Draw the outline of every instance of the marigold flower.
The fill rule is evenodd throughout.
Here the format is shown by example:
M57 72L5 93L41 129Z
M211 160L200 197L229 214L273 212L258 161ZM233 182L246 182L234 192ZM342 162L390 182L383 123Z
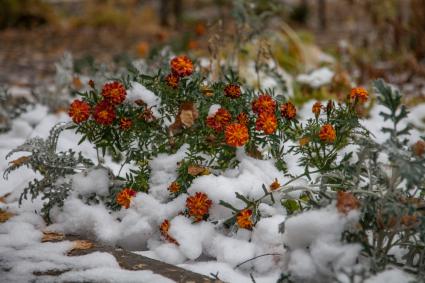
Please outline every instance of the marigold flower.
M179 245L177 241L172 237L170 236L168 232L170 227L170 223L169 220L165 219L161 224L160 227L160 231L162 235L165 239L171 243L173 243L177 245Z
M245 209L241 211L237 214L236 221L239 227L245 229L251 230L253 226L252 217L252 210L248 209Z
M335 141L336 137L336 133L334 127L330 124L326 124L322 126L319 133L319 137L321 141L332 143Z
M168 186L168 190L172 193L178 193L180 191L181 187L179 183L175 181L173 182Z
M318 101L314 103L312 107L312 111L314 114L316 118L318 118L321 112L322 104L320 101Z
M217 132L221 132L230 122L232 117L228 110L224 108L220 108L215 114L214 116L208 117L206 122L209 127L213 129Z
M190 76L193 72L193 64L191 60L186 56L178 56L176 57L175 57L171 60L170 65L172 72L180 77Z
M194 195L188 197L186 201L186 208L188 209L188 213L191 217L195 218L196 221L200 221L204 219L208 216L209 210L212 204L212 202L205 193L198 192Z
M336 206L338 211L342 213L347 214L352 210L359 208L360 204L359 201L352 193L348 192L338 191L337 194L337 202Z
M226 143L230 146L239 147L237 146L242 146L247 143L249 139L249 135L248 128L244 125L237 123L232 123L234 124L229 124L225 129L225 135Z
M276 131L277 127L277 119L274 113L268 112L261 112L256 122L256 129L258 130L262 130L266 135L272 134Z
M262 94L257 99L252 102L252 109L254 113L258 114L262 112L274 112L276 107L276 103L271 96L266 94Z
M281 185L278 181L276 177L275 179L269 187L272 191L276 190L281 187Z
M360 101L361 103L365 103L368 99L368 93L366 89L362 87L357 87L352 89L349 95L350 100L355 101Z
M136 194L136 191L130 188L125 188L119 192L116 196L116 202L127 209L129 208L131 200Z
M116 116L116 112L114 107L108 102L108 101L104 100L100 102L95 106L93 116L95 121L99 124L105 125L109 125L112 124Z
M121 118L120 121L120 127L122 130L126 130L130 129L133 123L131 119L129 118Z
M112 104L120 104L125 100L126 94L126 90L124 86L124 85L119 82L109 82L111 83L107 83L103 86L101 95Z
M233 84L229 84L224 88L225 96L226 96L233 99L238 98L241 96L241 89L239 85Z
M281 116L287 119L291 119L295 118L296 114L296 110L295 106L290 102L288 102L281 105Z
M422 156L425 152L425 142L422 140L420 140L416 142L412 147L414 153L418 156Z
M180 78L176 74L170 73L172 74L169 74L164 78L168 86L174 89L176 89L178 86Z
M71 118L72 118L73 122L78 124L85 121L89 118L90 114L90 105L87 103L83 101L79 100L74 100L71 104L68 113Z

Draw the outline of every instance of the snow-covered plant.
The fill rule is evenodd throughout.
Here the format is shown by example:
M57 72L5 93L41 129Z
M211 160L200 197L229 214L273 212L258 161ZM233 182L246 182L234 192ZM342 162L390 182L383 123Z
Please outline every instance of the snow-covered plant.
M57 152L57 144L60 133L65 129L66 125L60 124L52 128L48 138L44 139L36 137L28 140L23 144L10 152L5 156L8 158L15 153L26 152L30 155L24 155L10 162L11 165L4 171L4 179L13 171L23 166L26 166L43 175L41 179L36 178L28 184L21 195L19 201L20 204L30 193L32 201L40 195L42 200L46 200L43 207L42 212L45 219L49 222L50 218L49 213L51 208L56 205L60 207L63 203L64 199L68 196L71 186L70 180L63 178L67 175L74 174L94 164L88 159L84 158L80 152L78 153L71 149Z
M360 145L357 155L357 162L351 164L347 163L334 180L340 187L357 195L360 200L361 216L358 232L346 234L346 238L351 241L358 241L362 243L364 254L371 260L371 270L376 273L390 265L402 267L407 271L415 274L424 281L425 259L425 215L423 211L425 207L425 160L424 156L425 148L425 143L422 138L412 146L408 146L411 126L403 122L409 113L401 101L401 95L399 91L379 79L374 85L379 101L387 110L380 113L383 118L391 122L390 126L383 126L382 131L389 134L388 138L382 145L369 139L361 138L356 142Z
M186 156L178 165L178 177L169 185L170 197L175 198L187 191L194 179L199 176L211 174L219 175L225 170L238 166L238 149L243 149L249 155L258 159L273 159L277 168L287 175L290 181L282 185L287 186L294 180L316 173L324 173L334 171L342 165L337 159L339 151L352 141L354 135L367 135L366 131L361 128L355 106L368 100L368 93L362 88L353 89L346 102L337 104L330 100L326 107L317 102L312 110L315 114L315 118L302 125L297 119L297 109L284 95L276 94L271 90L258 91L242 86L237 77L232 73L223 81L209 82L197 72L191 60L184 55L171 59L169 71L160 70L156 76L149 76L137 73L120 81L107 82L100 90L93 85L91 90L80 94L81 98L73 101L70 107L69 114L75 124L69 128L83 135L81 142L87 140L94 144L103 154L109 152L124 166L130 164L134 167L125 175L126 187L138 191L148 192L150 172L149 161L161 153L172 154L187 144ZM300 156L300 163L305 169L301 176L292 176L288 174L284 156L289 153ZM258 220L257 209L262 200L271 198L274 203L273 195L264 187L265 196L257 200L250 200L236 196L246 203L245 213L247 217L252 214ZM238 210L234 217L225 223L235 223L240 212ZM293 213L290 201L283 204ZM271 186L275 189L281 187L278 183ZM347 160L351 155L347 154L342 160ZM138 91L139 96L133 94Z

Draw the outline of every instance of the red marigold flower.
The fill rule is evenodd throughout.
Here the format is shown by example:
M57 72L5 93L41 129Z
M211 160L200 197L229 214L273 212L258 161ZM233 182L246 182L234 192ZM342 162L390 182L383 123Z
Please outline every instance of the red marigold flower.
M241 89L239 85L233 84L229 84L224 88L225 96L226 96L233 99L238 98L241 96Z
M125 100L126 94L126 90L124 86L124 85L119 82L109 82L111 83L107 83L103 86L101 95L112 104L120 104Z
M232 123L234 124L229 124L225 129L225 135L226 143L230 146L239 147L237 146L242 146L247 143L249 139L249 135L248 128L244 125L237 123Z
M322 103L319 101L318 101L314 103L312 107L312 111L317 119L318 116L319 118L320 112L321 114Z
M108 101L104 100L100 102L95 106L93 116L95 121L100 124L104 125L108 125L112 124L116 116L116 112L114 106L109 103Z
M68 113L69 115L72 119L74 123L80 123L87 120L89 118L90 114L90 105L83 101L79 100L74 100L71 104Z
M180 77L190 76L193 72L193 64L191 60L186 56L178 56L173 58L170 62L171 71Z
M136 191L130 188L123 188L116 196L116 202L120 205L128 209L130 205L131 199L136 195Z
M239 124L247 126L249 121L248 115L246 113L242 112L243 113L238 114L237 118L236 118Z
M281 111L281 116L287 119L291 119L295 118L297 112L295 107L291 102L287 102L287 103L282 104L280 109Z
M270 95L262 94L257 99L252 102L252 110L257 114L259 114L261 112L274 112L276 107L276 103Z
M349 95L350 100L355 101L360 101L361 103L365 103L368 99L368 93L366 89L362 87L357 87L352 89Z
M236 219L237 223L240 228L251 230L253 226L252 217L252 210L248 209L243 209L245 210L240 211L237 216Z
M178 86L180 79L176 74L170 73L172 74L168 74L165 78L165 80L168 86L174 89L176 89Z
M177 245L179 245L177 241L172 237L170 236L168 232L170 227L170 223L169 220L165 219L160 226L160 231L162 235L165 239L171 243L173 243Z
M352 193L348 192L338 191L337 194L337 202L336 206L338 211L342 213L346 214L352 210L357 209L360 205L359 201Z
M121 118L120 121L120 128L123 130L127 130L131 128L133 122L132 121L130 118Z
M206 122L209 127L213 129L217 132L221 132L230 122L232 117L230 113L224 108L220 108L215 114L214 116L208 117Z
M258 130L262 130L265 134L269 135L274 133L276 131L277 127L277 119L274 113L265 112L261 112L256 122L256 129Z
M321 141L332 143L335 141L336 137L336 132L334 128L331 124L326 124L322 126L319 133L319 137Z
M209 208L211 207L212 203L212 202L205 193L198 192L193 196L189 196L186 201L186 207L188 210L188 214L192 217L194 217L196 221L200 221L204 219L208 216Z
M173 182L168 186L168 190L172 193L176 193L180 191L181 187L179 183L175 181Z

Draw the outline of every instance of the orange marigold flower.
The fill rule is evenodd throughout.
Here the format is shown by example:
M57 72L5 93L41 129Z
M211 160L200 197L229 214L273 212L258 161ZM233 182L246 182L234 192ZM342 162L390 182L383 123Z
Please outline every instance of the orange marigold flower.
M172 237L170 236L168 232L170 227L170 223L169 220L165 219L161 224L160 227L160 231L162 235L165 239L171 243L173 243L177 245L179 245L177 241Z
M321 141L332 143L335 141L336 137L336 133L334 127L330 124L326 124L322 126L319 133L319 137Z
M233 84L229 84L224 88L225 96L226 96L233 99L238 98L241 96L241 89L239 85Z
M213 129L217 132L221 132L230 122L232 118L230 113L229 112L229 111L224 108L220 108L215 114L214 116L208 117L206 122L209 127Z
M180 78L176 74L170 73L172 74L168 74L164 79L169 87L176 89L178 86Z
M196 221L200 221L204 219L208 216L209 210L212 204L212 202L205 193L198 192L194 195L188 197L186 201L186 207L188 211L188 213L191 217L195 218Z
M127 209L129 208L131 200L136 194L136 191L130 188L125 188L119 192L116 196L116 202Z
M275 190L276 190L281 187L281 185L278 181L276 177L275 179L270 186L269 186L272 191Z
M425 152L425 142L422 140L420 140L416 142L412 147L414 153L418 156L422 156Z
M288 102L281 105L281 116L287 119L291 119L295 118L296 114L296 110L295 106L290 102Z
M318 118L321 112L322 104L320 101L318 101L314 103L312 107L312 111L314 114L316 118Z
M365 103L368 99L368 93L366 89L362 87L358 87L352 89L349 95L350 100L355 101L360 101L361 103Z
M121 118L120 121L120 128L123 130L127 130L131 128L133 122L132 121L130 118Z
M236 118L239 124L244 125L248 125L249 119L247 114L243 112L239 114L238 114L237 118Z
M359 208L360 204L359 201L352 193L348 192L338 191L337 194L337 202L336 206L338 211L345 214L349 213L352 210Z
M256 122L256 129L258 130L262 130L266 135L272 134L276 131L277 127L277 119L274 113L266 112L261 112Z
M172 193L176 193L180 191L181 187L179 183L175 181L173 182L168 186L168 190Z
M248 209L245 209L241 211L237 214L236 221L239 227L242 228L246 229L251 230L253 226L252 217L252 210Z
M248 128L244 125L238 123L234 123L227 126L226 125L225 131L225 135L226 143L230 146L239 147L237 146L242 146L247 143L249 139L249 135Z
M69 115L72 119L74 123L80 123L87 120L89 118L90 114L90 106L86 102L79 100L74 100L71 104L68 113Z
M171 60L170 65L172 72L180 77L190 76L193 72L193 64L191 60L186 56L178 56L176 57L175 57Z
M262 112L274 112L276 107L276 103L270 95L262 94L257 99L252 102L252 109L254 113L258 114Z
M101 95L112 104L120 104L125 100L126 94L126 90L124 86L124 85L119 82L109 82L111 83L107 83L103 86Z
M104 125L108 125L112 124L116 116L116 112L114 107L107 101L103 100L96 105L94 109L94 113L93 116L95 121L100 124Z

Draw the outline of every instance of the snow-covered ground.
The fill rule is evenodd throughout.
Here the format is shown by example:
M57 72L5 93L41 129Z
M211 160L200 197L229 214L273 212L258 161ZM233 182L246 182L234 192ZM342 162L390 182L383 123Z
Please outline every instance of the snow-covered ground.
M103 204L87 205L77 196L95 192L101 194L107 190L108 176L104 169L94 169L88 174L73 175L74 193L67 199L62 210L56 209L52 212L53 225L47 227L40 215L43 200L25 201L19 207L18 200L25 185L37 175L32 170L25 168L12 172L7 180L0 179L0 196L10 193L6 203L0 203L0 209L5 209L16 215L0 226L0 282L24 282L36 279L41 282L58 281L135 282L170 282L170 280L146 271L123 271L111 254L99 253L76 257L69 257L65 255L72 246L72 242L41 243L42 231L46 230L91 236L102 242L127 248L145 256L161 260L206 275L215 274L224 282L251 282L251 274L259 282L276 282L283 271L289 272L303 283L324 278L336 270L348 270L357 268L359 264L356 260L361 249L360 245L340 243L341 233L355 223L359 216L355 210L344 216L332 205L320 210L311 211L287 218L286 213L280 204L263 204L260 208L263 217L252 230L224 231L211 221L195 223L179 214L184 208L187 195L183 194L169 203L167 186L177 177L177 163L185 156L185 146L175 154L159 156L150 162L152 171L149 194L139 193L133 198L129 209L111 212ZM262 185L272 183L275 178L284 183L284 175L276 169L271 160L262 161L251 158L240 150L238 154L239 166L219 176L211 175L198 177L189 188L188 193L205 192L213 202L209 219L221 221L231 216L231 211L218 204L221 199L238 208L243 208L243 203L234 196L236 192L251 198L257 198L263 195ZM51 114L43 105L36 105L33 109L14 120L12 130L0 136L0 168L2 172L9 166L5 155L28 138L39 136L45 138L54 124L71 120L66 113ZM86 142L78 146L79 136L70 131L64 131L59 138L58 150L74 149L82 152L84 156L96 161L96 152L91 144ZM367 280L367 282L407 282L409 276L398 270L389 270ZM371 117L362 123L375 135L384 124L379 114L381 107L376 105L371 112ZM420 129L424 127L422 119L425 114L425 104L412 109L408 120ZM168 243L161 238L159 228L164 219L170 219L170 234L179 244ZM53 269L72 269L57 277L34 277L33 271L45 271ZM287 156L290 172L296 174L301 172L294 157ZM299 110L299 116L305 118L312 117L310 101ZM118 174L119 165L106 158L105 165ZM419 139L421 132L414 129L411 138L412 143ZM350 282L342 272L337 275L340 282ZM279 225L285 221L284 233L279 233ZM308 180L299 179L295 184L306 185ZM385 135L376 135L376 141L384 141ZM21 157L16 153L11 159Z

